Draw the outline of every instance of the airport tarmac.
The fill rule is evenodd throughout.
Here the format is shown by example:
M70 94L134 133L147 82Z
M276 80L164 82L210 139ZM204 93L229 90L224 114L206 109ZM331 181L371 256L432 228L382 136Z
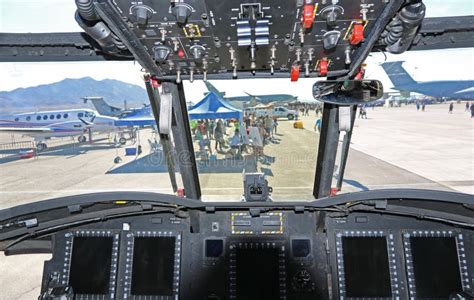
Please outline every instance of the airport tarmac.
M448 190L454 190L474 194L474 121L464 109L464 104L455 104L454 113L448 115L448 104L427 105L425 112L417 111L414 105L397 108L382 108L368 109L368 119L356 119L355 127L342 192L349 192L373 189L403 187ZM159 155L150 154L150 147L147 140L152 138L150 131L144 130L140 134L143 153L137 157L124 155L124 147L117 148L106 140L93 144L74 147L59 147L34 159L10 159L0 156L0 209L24 203L65 195L106 190L141 190L171 193L168 174ZM314 132L313 125L315 120L314 111L310 111L310 116L301 117L306 129L294 129L290 121L280 120L276 143L271 143L264 148L269 160L255 164L256 170L267 173L270 184L275 190L276 198L283 198L290 195L306 198L313 185L319 134ZM0 299L36 299L40 291L43 262L49 255L0 256L0 269L9 271L0 273ZM230 194L237 200L242 192L242 176L232 168L222 173L206 172L206 168L201 166L202 173L200 177L204 198L214 200ZM113 160L118 154L122 159L121 164L114 164ZM3 134L0 138L0 144L10 137ZM129 143L126 147L134 147Z
M425 179L430 182L416 181L412 182L408 180L401 182L397 182L387 179L391 187L432 188L449 189L465 193L474 194L474 118L470 118L470 112L465 111L465 102L454 104L453 114L448 113L449 103L433 105L427 105L425 111L417 111L414 105L404 106L400 108L382 108L368 109L368 119L356 119L351 148L366 155ZM351 174L360 173L365 168L355 167L362 162L350 158L347 165L348 171L346 178L350 178ZM382 188L387 184L374 182L368 185L369 189ZM377 167L367 168L365 173L377 176Z
M154 165L157 159L161 162L161 158L151 154L148 140L153 138L150 130L146 129L140 132L142 155L137 155L125 156L125 148L137 148L130 140L125 146L116 147L110 140L104 139L92 144L64 144L39 154L37 158L23 159L12 159L8 157L0 158L0 209L14 205L68 195L101 191L126 190L141 190L165 193L172 193L168 172L165 168L155 168L156 172L152 173L139 166ZM113 161L118 155L122 160L118 165Z

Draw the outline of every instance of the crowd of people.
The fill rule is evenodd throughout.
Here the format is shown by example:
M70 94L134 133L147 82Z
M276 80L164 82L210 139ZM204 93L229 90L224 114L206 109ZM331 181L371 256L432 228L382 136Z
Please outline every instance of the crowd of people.
M257 117L252 114L243 116L242 125L238 119L208 119L191 121L191 129L194 139L199 145L200 160L210 160L217 159L217 154L221 154L228 158L241 158L244 153L251 153L257 156L263 156L264 151L264 146L270 142L274 138L278 131L278 121L276 117L264 116Z

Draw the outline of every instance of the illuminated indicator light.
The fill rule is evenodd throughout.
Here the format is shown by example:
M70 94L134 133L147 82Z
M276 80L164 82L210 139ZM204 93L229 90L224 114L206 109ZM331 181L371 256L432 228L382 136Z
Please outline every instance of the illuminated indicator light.
M118 205L127 204L127 201L123 200L119 200L114 202L116 203L114 204L120 204Z
M298 65L294 65L293 67L292 65L290 77L292 82L296 82L298 80L300 71L300 66Z
M177 53L177 54L179 58L183 58L185 55L184 51L181 49L179 49Z

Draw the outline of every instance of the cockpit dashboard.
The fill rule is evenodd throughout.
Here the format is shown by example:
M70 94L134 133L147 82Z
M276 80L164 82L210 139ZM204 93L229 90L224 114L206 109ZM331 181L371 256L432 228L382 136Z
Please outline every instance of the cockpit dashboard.
M41 214L37 214L36 237L26 236L20 233L32 232L33 228L11 226L7 229L4 221L0 235L7 254L49 252L53 254L52 259L45 262L42 286L43 300L55 293L74 296L62 299L470 299L473 290L474 254L473 210L470 196L436 191L437 202L412 192L396 199L382 196L383 192L357 193L353 201L347 201L344 195L331 198L339 205L272 203L274 207L261 203L239 203L233 204L201 203L193 207L146 204L140 199L139 209L134 208L134 199L120 200L119 194L107 194L111 206L110 211L117 209L122 212L106 216L103 206L97 211L85 203L100 195L81 196L80 204L69 205L67 218L53 230L49 225L55 224L55 220L42 219ZM457 217L451 220L448 212L437 211L443 207L458 212ZM143 194L137 194L136 199L143 198ZM74 196L67 200L74 202Z

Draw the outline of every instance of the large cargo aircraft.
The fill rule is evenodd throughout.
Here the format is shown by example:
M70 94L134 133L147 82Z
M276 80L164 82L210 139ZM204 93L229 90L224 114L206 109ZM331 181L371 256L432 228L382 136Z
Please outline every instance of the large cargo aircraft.
M446 98L464 100L474 100L474 80L438 81L419 82L413 79L403 67L403 61L397 61L395 62L387 62L382 64L382 67L394 85L393 89L401 91L414 92L428 96L439 98Z

